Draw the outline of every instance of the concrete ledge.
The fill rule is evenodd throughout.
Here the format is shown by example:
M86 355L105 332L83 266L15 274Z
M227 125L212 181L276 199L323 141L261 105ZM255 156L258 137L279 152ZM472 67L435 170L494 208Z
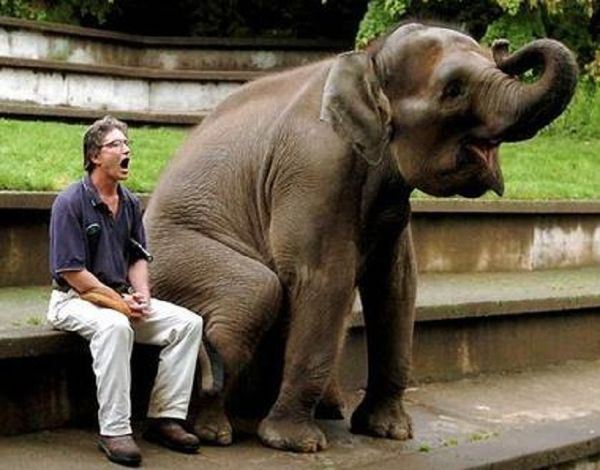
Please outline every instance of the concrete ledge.
M449 213L458 213L487 214L493 213L504 214L600 214L600 200L549 200L545 201L535 200L510 200L506 199L490 200L446 199L412 199L411 204L413 213L422 214Z
M346 421L318 421L329 442L328 449L318 454L297 454L277 451L261 446L257 438L250 435L237 436L234 445L228 448L205 446L198 455L188 456L160 450L140 439L140 444L148 465L158 468L196 469L202 467L244 468L266 470L285 468L307 469L322 466L339 468L392 469L503 469L570 468L596 468L600 455L600 416L598 360L547 367L516 374L488 375L469 380L427 384L406 390L406 407L413 419L414 439L402 442L351 434L349 430L349 415L361 400L363 394L354 390L346 392ZM42 461L54 468L76 470L84 461L89 466L103 466L104 458L95 448L94 418L92 414L85 427L72 427L72 421L63 422L71 427L25 435L0 438L0 457L6 468L30 468ZM85 389L76 397L82 401L82 393L93 394L93 390ZM63 405L69 411L68 402Z
M456 295L446 300L446 314L441 317L441 306L437 304L439 318L422 318L427 307L436 305L436 298L420 298L415 333L413 378L417 382L447 381L497 372L519 371L575 360L596 360L600 355L600 307L581 309L581 302L573 310L539 311L534 314L524 311L520 314L502 314L498 311L477 312L471 316L456 310ZM43 319L49 293L48 287L0 289L0 374L11 379L0 395L0 421L10 422L0 434L11 434L64 425L81 413L92 417L93 380L89 377L82 382L83 373L90 374L89 355L85 342L75 334L55 331L44 325L33 327L14 326L20 318L21 324L38 323ZM366 385L366 339L363 327L358 322L349 331L340 364L340 382L345 390L359 390ZM38 403L44 412L33 423L26 411L30 403ZM561 296L566 298L578 294L571 291L579 276L573 275ZM533 279L531 284L521 283L521 296L532 290L532 298L536 297L535 289L528 289L540 280ZM452 276L447 276L448 291L464 289L464 285L453 286ZM142 377L150 378L147 359L142 359ZM82 401L82 394L69 391L75 387L85 387L87 399ZM425 296L439 290L439 286L430 285L429 290L421 288ZM554 307L542 299L538 310ZM549 387L539 392L543 395L560 389ZM468 298L478 285L461 294ZM482 275L480 287L486 285L486 276ZM57 403L61 406L49 407L43 403ZM490 398L484 394L477 399L484 401ZM491 300L486 306L491 308L495 303ZM547 458L536 454L536 459ZM507 462L515 463L512 456ZM143 387L147 393L151 386ZM445 392L446 399L453 398ZM445 292L439 291L440 299ZM595 371L592 377L599 378ZM11 401L5 405L6 397Z
M58 192L28 191L24 192L20 191L0 191L0 208L5 209L10 209L19 210L28 209L49 210Z
M490 469L501 470L555 468L562 464L573 463L595 457L600 459L600 429L598 425L600 414L595 414L589 417L527 426L521 429L514 429L497 437L481 442L469 442L458 446L439 449L425 453L414 453L408 456L380 461L362 468L396 469L401 461L403 467L413 469L429 469L442 468L446 470L457 469L486 470ZM582 468L587 468L583 461Z
M488 214L600 214L600 200L559 200L539 201L517 200L500 200L494 201L459 199L433 199L429 200L413 199L411 203L413 214L433 214L438 213L442 214L453 213L461 214L465 213ZM1 190L0 195L0 208L11 209L9 208L20 209L32 208L39 209L50 209L52 202L58 192L19 191L9 190ZM144 203L150 198L149 194L138 194Z
M39 105L23 102L9 102L0 100L0 114L7 116L25 117L46 118L53 120L58 119L65 119L71 121L84 121L88 123L92 120L98 119L108 114L118 117L126 121L144 124L169 125L180 126L191 126L199 124L208 113L207 112L185 113L160 113L127 111L111 109L87 109L69 106L47 106ZM0 207L4 207L1 201Z
M163 70L144 67L131 67L112 65L102 65L71 63L59 61L6 57L0 56L0 67L49 72L71 73L141 79L158 80L207 82L229 82L242 83L267 75L264 71L241 70Z
M600 268L593 267L570 270L552 270L533 272L423 274L419 276L416 317L417 323L468 321L473 322L494 317L506 319L515 316L531 316L535 314L560 317L576 315L578 311L587 311L600 308L600 294L598 287ZM34 328L19 328L33 317L39 322L45 313L50 291L48 287L16 287L0 289L0 357L15 357L35 355L37 350L42 354L54 351L61 353L68 340L64 333L53 331L45 326ZM357 295L351 327L362 331L364 324L360 300ZM23 349L28 337L34 341L31 349Z
M546 202L506 201L480 205L471 201L454 201L450 207L443 199L414 205L412 228L418 267L421 273L526 272L559 269L567 270L600 265L600 201L550 201ZM34 192L0 191L0 209L3 222L0 232L0 259L6 260L0 268L0 286L47 284L48 229L49 211L56 192ZM518 308L513 301L512 305L502 304L508 314L514 308L530 310L536 307L526 304ZM149 194L141 194L142 204L148 203ZM433 317L437 315L433 307L430 312ZM471 314L477 311L470 307Z
M263 40L259 39L156 37L137 36L58 24L33 22L0 17L0 55L15 58L78 64L110 66L121 66L131 68L147 68L159 71L188 71L213 70L258 71L280 70L320 60L336 52L352 49L353 45L316 40L284 40L272 38Z
M538 313L555 313L566 314L573 311L600 307L600 291L598 283L600 276L600 267L585 267L585 268L562 270L558 269L527 272L443 273L424 273L420 275L417 296L417 322L465 319L473 319L483 317L518 315Z
M284 49L282 50L309 49L337 51L352 47L352 45L337 41L302 39L304 40L275 38L231 38L209 37L167 37L134 35L90 28L42 21L31 21L4 16L0 16L0 26L36 31L98 39L136 46L160 46L179 47L202 46L217 47L226 49L237 48Z
M104 110L111 109L128 112L179 114L204 112L212 109L242 84L238 81L206 80L181 80L170 78L151 78L139 77L132 71L119 70L122 76L98 74L99 70L95 67L85 70L59 71L54 68L50 70L26 67L1 66L0 71L0 101L17 104L25 102L40 106L67 106L92 110ZM82 68L71 64L69 68Z
M84 340L76 335L54 330L47 326L40 326L38 327L31 327L17 328L7 331L0 331L0 359L29 358L46 356L51 355L57 355L78 354L87 353L87 346Z

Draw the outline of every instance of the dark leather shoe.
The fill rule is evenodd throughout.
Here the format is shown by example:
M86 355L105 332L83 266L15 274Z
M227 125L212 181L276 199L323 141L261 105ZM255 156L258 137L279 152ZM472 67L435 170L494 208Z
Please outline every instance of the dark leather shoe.
M104 436L100 435L98 442L98 447L107 457L110 461L127 466L136 467L140 465L142 459L140 450L131 435L115 436Z
M144 438L150 442L156 443L175 451L186 453L196 453L200 445L200 442L197 436L185 430L183 426L175 419L165 418L163 419L152 419L143 435Z

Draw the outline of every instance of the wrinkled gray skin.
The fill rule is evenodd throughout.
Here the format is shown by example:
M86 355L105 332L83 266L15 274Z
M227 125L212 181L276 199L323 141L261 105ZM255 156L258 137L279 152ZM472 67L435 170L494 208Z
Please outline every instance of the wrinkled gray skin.
M538 40L509 57L506 43L498 42L489 53L468 36L448 29L412 24L402 26L367 52L354 52L252 82L225 100L190 136L164 174L149 204L145 222L153 255L152 276L155 294L199 312L205 319L207 340L220 352L226 367L227 394L241 371L254 359L262 339L275 328L285 337L282 378L277 398L257 430L264 444L281 449L310 452L325 448L328 441L314 421L315 413L333 417L340 402L333 377L357 286L362 298L368 345L368 385L365 397L351 417L352 432L404 440L412 436L411 423L402 403L411 361L416 275L409 221L409 196L414 187L436 196L462 195L475 198L490 189L500 194L504 190L497 149L501 142L527 139L560 114L570 100L576 81L576 65L568 49L553 40ZM205 439L222 444L231 443L231 427L224 411L224 396L202 401L196 430ZM513 76L540 65L545 71L534 84L524 85ZM276 361L272 355L265 374L276 373Z

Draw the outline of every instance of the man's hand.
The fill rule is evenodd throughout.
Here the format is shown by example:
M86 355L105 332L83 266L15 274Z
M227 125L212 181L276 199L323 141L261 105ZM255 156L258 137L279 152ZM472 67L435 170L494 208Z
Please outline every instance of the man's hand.
M131 311L130 318L135 319L144 317L150 315L150 302L149 298L145 295L139 292L135 292L132 294L124 294L123 297L124 302L127 304Z

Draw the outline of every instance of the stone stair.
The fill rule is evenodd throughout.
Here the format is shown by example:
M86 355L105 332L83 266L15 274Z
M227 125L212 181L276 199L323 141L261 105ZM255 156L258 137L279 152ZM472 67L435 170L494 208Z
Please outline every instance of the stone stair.
M413 203L413 229L420 272L414 352L414 387L409 393L409 407L416 420L416 438L407 444L352 437L343 425L325 425L332 437L332 450L318 456L293 457L260 448L255 441L245 441L240 448L203 451L199 462L225 467L326 466L396 468L525 468L594 466L600 453L597 369L600 358L600 206L597 202L479 202L418 200ZM291 44L139 37L0 17L0 114L36 118L89 120L111 112L130 122L194 125L223 97L246 81L277 70L315 60L346 47L313 43ZM94 439L89 428L63 428L94 423L94 388L86 343L74 335L51 330L43 321L49 292L46 270L48 210L55 194L1 193L0 198L0 258L4 261L0 276L0 437L62 427L59 431L0 438L0 468L28 468L41 457L50 469L81 465L57 450L73 439ZM341 382L352 404L356 402L366 381L364 328L357 302L341 365ZM153 370L142 372L157 356L153 348L136 348L137 416L143 415L145 387ZM155 456L162 467L198 465L197 461L160 454ZM551 399L545 407L535 405Z
M218 103L243 83L272 72L314 61L351 46L338 43L314 41L289 41L221 38L168 38L137 36L78 27L0 17L0 115L87 120L110 113L132 122L183 125L197 124Z
M227 448L203 446L199 455L176 454L149 444L139 437L144 424L135 420L134 429L145 459L144 467L190 469L199 467L265 469L296 468L459 469L532 469L541 468L586 469L596 468L600 459L600 399L597 391L600 386L599 361L574 361L517 373L491 374L451 382L425 383L407 390L406 406L413 419L415 437L406 443L349 434L349 420L318 423L329 439L329 449L315 455L286 453L265 448L251 435L237 435L233 446ZM105 458L95 448L96 431L93 422L93 406L76 406L78 402L93 397L93 388L82 386L93 379L87 374L76 375L76 368L66 371L71 385L66 389L75 399L60 401L65 394L52 396L47 389L30 401L18 417L31 426L48 423L54 409L69 406L70 418L68 426L55 422L50 430L0 437L0 468L28 469L43 461L46 469L106 468ZM1 361L3 378L12 371L13 376L26 367L28 374L41 374L46 377L46 385L53 385L52 362L37 361L38 369L21 361L7 372L6 361ZM350 391L345 394L348 415L362 397L361 391ZM18 393L11 395L4 390L0 398L3 404L14 402ZM13 426L15 415L2 421L4 429ZM65 368L65 358L57 358ZM78 366L82 371L86 365L82 361Z
M266 460L300 467L326 461L342 467L363 466L422 468L537 468L556 465L566 469L595 464L599 452L597 386L600 355L600 268L597 263L598 204L590 203L507 204L502 211L499 204L415 201L413 218L419 262L431 269L420 274L415 331L413 387L409 393L409 408L417 421L415 439L406 444L355 437L347 433L346 425L324 425L332 440L332 450L318 457L293 459L288 456L262 449L252 440L224 452L208 450L201 455L220 467L249 455L268 467ZM95 402L89 355L85 342L71 334L53 331L43 321L50 290L47 285L0 288L0 375L4 378L0 393L0 436L58 428L62 430L30 435L33 442L47 441L55 444L39 447L35 454L67 466L52 450L72 437L85 438L92 449ZM45 269L45 246L47 212L54 195L9 193L0 198L0 216L5 223L0 235L7 265L23 273L10 279L32 278ZM341 364L341 382L351 404L357 400L366 381L364 329L357 302ZM157 350L138 346L134 355L136 417L142 417ZM0 456L15 459L11 452L28 442L18 437L0 439ZM154 453L158 461L190 467L197 461L179 462L176 457ZM515 262L510 270L495 270L507 264L500 251ZM475 234L458 247L456 240L470 233ZM18 260L31 260L32 256L40 258L35 263L19 265ZM541 237L544 243L536 242L542 229L553 235ZM102 464L101 455L88 456ZM546 408L533 406L551 400ZM491 236L498 229L501 236Z
M600 357L600 294L597 287L600 269L594 267L568 270L551 270L536 272L476 273L425 273L420 277L415 336L414 383L454 380L490 373L525 370L572 360L594 360ZM44 286L29 287L6 287L0 289L0 374L6 377L6 367L13 368L20 362L33 364L39 361L45 365L38 373L40 378L48 374L57 379L53 387L42 381L39 393L59 396L69 389L69 373L81 374L82 370L69 372L75 364L90 363L84 342L74 335L51 330L45 323L44 316L50 289ZM359 391L366 383L364 332L358 304L348 337L341 368L341 381L345 390ZM65 404L57 408L51 422L66 424L72 420L70 408L80 409L82 404L70 403L71 398L64 396L59 401ZM22 400L31 400L23 390L16 401L1 408L0 422L5 421L23 405ZM10 395L13 387L19 389L23 386L17 380L7 384L3 390ZM24 424L7 427L7 434L12 429L24 430ZM32 387L35 381L28 378L28 386Z

